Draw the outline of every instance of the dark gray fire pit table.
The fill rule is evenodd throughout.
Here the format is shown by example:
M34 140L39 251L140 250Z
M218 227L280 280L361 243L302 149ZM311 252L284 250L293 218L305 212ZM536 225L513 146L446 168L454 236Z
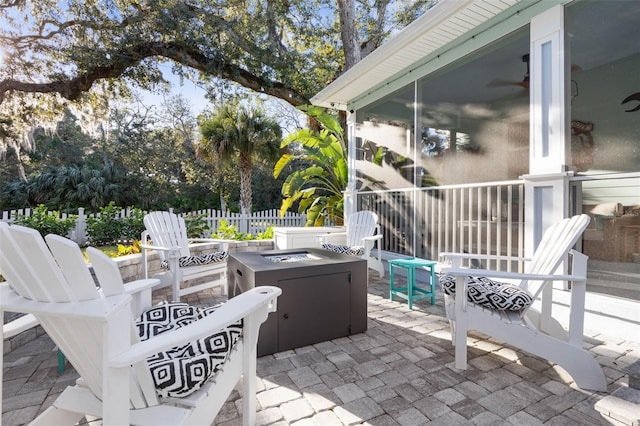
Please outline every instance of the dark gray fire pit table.
M278 308L261 327L258 343L258 357L363 332L367 330L367 260L314 248L297 249L234 253L228 258L228 274L230 295L235 296L258 285L280 286L282 293L278 300Z

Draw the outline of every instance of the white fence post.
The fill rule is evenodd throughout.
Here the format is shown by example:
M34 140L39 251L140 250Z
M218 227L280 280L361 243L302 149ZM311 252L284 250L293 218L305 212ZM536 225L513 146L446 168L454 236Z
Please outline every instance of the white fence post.
M75 242L79 244L79 245L83 245L86 241L87 237L86 230L86 224L85 209L81 207L78 209L78 213L76 221L75 234Z

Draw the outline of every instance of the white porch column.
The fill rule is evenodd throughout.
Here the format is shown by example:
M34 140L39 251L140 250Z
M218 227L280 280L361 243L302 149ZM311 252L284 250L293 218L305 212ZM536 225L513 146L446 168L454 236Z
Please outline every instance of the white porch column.
M568 96L568 77L566 70L570 61L566 55L564 29L564 6L558 5L538 15L531 20L530 31L530 109L531 113L530 132L530 174L523 176L525 183L525 214L526 218L525 237L525 256L531 256L547 227L569 215L569 178L574 173L569 171L570 155L570 118L566 107Z
M344 216L345 220L350 214L355 213L357 204L356 171L356 113L349 111L347 115L346 123L347 127L348 151L348 182L347 187L344 193Z

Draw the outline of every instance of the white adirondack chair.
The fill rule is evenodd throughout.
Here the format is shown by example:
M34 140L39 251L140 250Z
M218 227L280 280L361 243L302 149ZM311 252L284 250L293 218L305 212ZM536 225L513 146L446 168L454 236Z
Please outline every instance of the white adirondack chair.
M377 214L370 211L359 211L352 214L347 218L346 227L346 232L331 233L318 236L321 246L325 249L340 253L362 257L367 260L368 267L377 270L381 279L384 275L384 267L382 261L382 252L380 243L378 243L377 257L372 256L371 251L375 247L376 243L382 240L383 236L380 231Z
M76 244L59 236L46 236L47 244L36 230L0 223L0 270L8 282L0 285L0 315L5 311L31 313L67 357L81 377L74 386L67 387L51 406L33 421L37 425L75 424L83 418L102 418L104 425L146 424L151 425L210 425L241 376L243 380L243 425L255 425L256 359L259 326L275 308L280 288L261 286L235 297L204 318L144 341L139 340L132 311L149 305L150 286L157 284L157 280L145 280L138 283L145 300L133 306L132 296L126 293L117 267L114 262L96 250L88 249L101 288L97 289ZM147 359L172 348L205 338L239 320L243 323L241 335L219 370L195 392L183 398L159 396ZM2 370L0 370L0 402L2 395Z
M452 341L455 346L455 368L467 369L467 329L471 328L557 364L567 371L580 388L602 391L606 390L606 381L601 367L588 351L582 348L585 301L587 256L572 249L589 223L589 215L579 215L561 221L547 229L524 273L461 268L463 258L485 260L492 259L511 260L511 258L500 256L484 256L471 254L443 253L442 256L450 261L452 267L442 268L441 283L445 296L446 313L451 325ZM568 332L551 317L552 294L554 281L571 283L570 325ZM540 313L531 307L531 302L541 296L541 308ZM481 277L487 277L506 285L488 283ZM568 274L563 272L568 262Z
M185 222L183 218L167 211L156 211L145 215L144 222L146 230L142 234L142 253L143 275L146 279L149 275L148 260L148 250L155 250L158 254L166 271L153 276L160 279L163 286L172 285L172 299L178 302L182 296L210 288L222 286L224 295L228 294L227 269L228 245L219 239L188 239ZM196 243L213 243L219 243L220 251L197 256L191 256L189 245ZM182 283L203 278L207 277L211 278L205 282L197 282L185 287ZM150 237L152 244L147 244Z

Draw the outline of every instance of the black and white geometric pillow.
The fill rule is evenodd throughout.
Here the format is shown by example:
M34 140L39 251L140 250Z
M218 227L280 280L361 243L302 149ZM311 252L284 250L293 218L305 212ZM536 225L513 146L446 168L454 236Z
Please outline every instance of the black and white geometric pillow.
M192 256L184 256L179 258L178 261L179 267L184 267L209 264L224 261L228 258L229 254L227 251L222 251L218 252L210 253L200 255ZM165 269L169 269L169 264L166 260L161 263L161 267Z
M147 363L150 369L158 395L162 397L184 397L194 392L220 369L221 365L226 361L231 350L240 337L242 330L242 320L241 320L205 338L169 349L149 357ZM136 321L136 325L141 341L187 325L212 313L221 305L205 308L199 308L178 302L165 302L151 308L142 314Z
M364 246L351 246L341 245L326 243L322 243L322 247L327 250L343 254L356 256L360 256L364 254Z
M485 277L466 277L467 291L467 300L475 304L483 306L487 308L504 311L514 311L519 312L529 307L533 302L533 297L529 292L513 284L498 282ZM456 278L452 275L438 274L440 284L444 293L451 296L455 295L455 285Z

